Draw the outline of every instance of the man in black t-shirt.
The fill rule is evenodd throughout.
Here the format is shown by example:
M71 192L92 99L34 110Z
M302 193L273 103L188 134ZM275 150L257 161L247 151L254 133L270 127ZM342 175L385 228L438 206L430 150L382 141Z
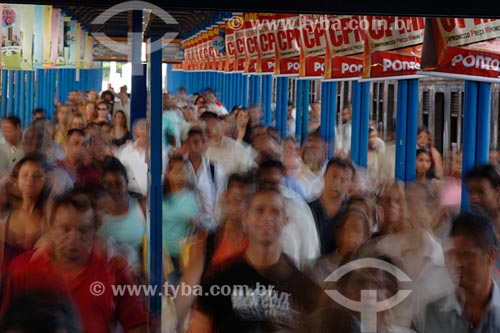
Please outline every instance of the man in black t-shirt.
M281 252L280 234L287 222L284 200L280 192L270 189L259 189L252 198L247 212L243 217L243 223L247 230L250 244L243 254L224 263L212 272L203 283L203 294L198 300L198 308L192 316L192 332L263 332L296 331L302 322L303 316L316 310L326 298L322 290L296 268L290 259Z

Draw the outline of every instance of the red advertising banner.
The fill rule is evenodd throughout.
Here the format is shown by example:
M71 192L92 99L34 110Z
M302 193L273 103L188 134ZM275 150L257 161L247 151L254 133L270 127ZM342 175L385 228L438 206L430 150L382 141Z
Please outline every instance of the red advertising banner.
M258 13L244 13L244 27L245 49L245 73L256 73L261 71L258 65L259 54L257 30L256 26L258 22Z
M259 67L261 73L274 73L275 69L276 43L276 35L277 25L276 14L270 13L259 13L258 15L257 34L258 38L259 60Z
M214 71L217 70L218 54L215 49L213 45L213 41L216 35L218 36L218 27L209 27L207 33L208 38L207 43L209 58L209 65L208 70ZM217 33L216 31L217 28Z
M230 20L226 22L225 37L226 63L225 61L224 71L228 72L232 72L237 70L237 61L236 44L236 40L235 31L233 25L233 21Z
M426 39L423 53L422 66L425 71L432 71L449 73L456 75L476 76L496 79L499 77L500 65L500 20L496 19L483 19L477 18L473 19L455 18L435 18L426 20Z
M327 29L326 36L327 43L325 59L325 68L324 79L353 79L361 77L363 66L363 52L364 48L362 35L359 28L359 17L355 16L331 16L329 19L329 29Z
M326 32L329 23L327 15L308 15L300 15L299 24L300 22L300 63L299 76L308 77L323 77L325 65L326 39Z
M276 37L275 73L277 75L286 75L291 76L299 74L300 62L299 35L298 28L299 30L299 15L291 14L276 14L277 30L275 31Z
M364 16L359 18L360 30L364 36L364 49L363 78L382 78L415 75L420 68L420 61L424 36L424 19L420 17L396 17L378 16L370 17Z
M237 64L236 69L237 72L241 72L245 70L245 59L246 55L244 27L244 19L243 15L239 15L233 17L229 22L234 30L235 37L236 53Z

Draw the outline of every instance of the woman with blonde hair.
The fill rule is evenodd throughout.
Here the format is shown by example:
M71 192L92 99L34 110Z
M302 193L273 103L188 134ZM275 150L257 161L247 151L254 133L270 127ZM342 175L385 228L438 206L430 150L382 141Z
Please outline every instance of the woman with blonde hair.
M128 121L125 113L121 109L114 112L112 119L112 128L111 130L112 144L118 147L130 142L132 140L132 136L128 128Z

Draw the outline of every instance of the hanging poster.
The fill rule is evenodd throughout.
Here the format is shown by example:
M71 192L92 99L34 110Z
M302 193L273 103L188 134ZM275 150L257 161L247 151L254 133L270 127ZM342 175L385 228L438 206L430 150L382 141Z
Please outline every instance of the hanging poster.
M3 69L14 70L20 70L22 45L21 36L21 5L17 5L3 4L2 9L2 67Z
M219 22L216 29L218 32L214 37L214 39L212 43L215 50L218 55L217 64L217 71L224 71L226 55L225 44L225 22Z
M277 23L276 38L275 75L282 75L291 76L298 75L300 64L300 50L298 41L299 15L293 14L277 14L276 17Z
M311 78L323 78L325 63L326 41L326 32L325 25L329 24L326 15L308 15L300 15L299 23L300 27L300 63L299 76Z
M56 62L57 66L63 66L67 63L65 62L64 49L64 40L65 38L64 23L67 18L61 13L60 19L59 22L59 32L57 44L57 58Z
M236 42L236 38L235 31L233 27L233 21L229 19L226 23L225 34L225 43L226 57L226 61L224 69L227 72L233 72L237 70L237 61Z
M422 66L425 71L432 71L442 73L449 73L457 78L470 79L470 76L493 78L498 78L500 69L500 19L486 19L476 18L472 19L458 18L434 18L426 20L426 36L422 59Z
M356 16L329 16L329 28L327 31L327 44L325 60L325 73L324 78L328 80L343 80L356 79L362 76L363 60L363 39L359 27L359 18Z
M21 70L33 70L33 26L35 7L34 5L20 5L21 13L21 31L22 41L21 61L20 66Z
M398 77L410 75L415 75L420 68L420 61L424 36L424 19L420 17L398 17L378 16L370 17L364 16L360 18L360 24L366 25L367 29L361 29L364 39L364 49L363 78L377 78Z
M61 10L55 8L52 10L51 25L51 29L50 40L51 44L50 51L50 61L49 68L56 68L57 64L59 43L60 19L61 21Z
M215 28L210 26L207 30L207 39L208 59L208 70L213 71L217 70L216 69L216 65L218 58L215 50L213 45L213 41L215 37Z
M237 63L236 72L243 72L245 69L246 56L245 37L245 32L244 27L245 27L243 15L239 15L233 17L230 22L233 26L235 37L236 53Z
M33 25L33 67L38 69L42 68L43 64L43 46L44 34L43 36L44 30L44 19L45 5L35 5L35 10Z
M245 73L255 73L260 72L258 61L259 53L257 35L257 31L256 26L258 18L258 13L244 13L244 29L245 51Z
M52 6L45 6L44 9L43 37L43 53L42 64L44 68L50 68L51 64L50 62L51 58L51 44L52 22L52 14L53 10Z
M260 72L265 73L274 73L275 69L276 43L276 33L277 27L276 14L272 13L258 13L258 19L257 32L258 38L259 60L259 64Z

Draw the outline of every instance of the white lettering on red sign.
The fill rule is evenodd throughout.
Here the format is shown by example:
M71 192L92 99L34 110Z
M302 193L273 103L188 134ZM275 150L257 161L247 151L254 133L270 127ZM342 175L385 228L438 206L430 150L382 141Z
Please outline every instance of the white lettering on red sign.
M383 71L385 72L389 70L395 71L399 71L416 70L420 69L420 63L413 61L406 61L386 59L383 59Z
M300 67L300 64L297 62L288 62L287 65L287 70L289 70L289 71L293 69L293 70L298 71Z
M454 68L458 63L468 68L474 68L479 69L499 71L500 69L500 60L486 56L479 55L473 56L475 55L469 55L465 57L461 54L456 54L452 59L451 64Z
M363 65L361 64L354 64L342 63L341 69L341 73L343 74L348 72L349 73L358 73L363 70L362 69Z
M324 67L325 65L324 63L314 62L314 70L315 72L320 71L324 71Z

